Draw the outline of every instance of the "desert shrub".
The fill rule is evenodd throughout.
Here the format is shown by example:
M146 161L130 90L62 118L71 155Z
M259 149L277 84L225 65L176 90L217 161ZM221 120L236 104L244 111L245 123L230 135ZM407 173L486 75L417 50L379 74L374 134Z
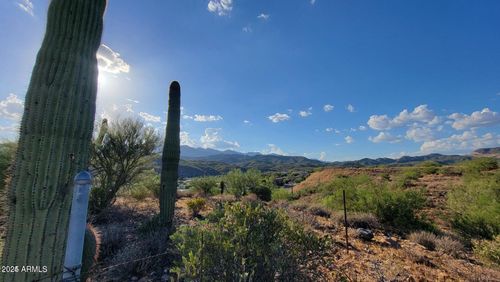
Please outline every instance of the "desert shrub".
M342 194L342 190L346 190L346 205L348 210L352 212L359 212L372 213L383 223L391 226L403 231L427 227L423 220L417 216L417 212L424 207L426 200L421 191L407 190L397 187L391 187L384 183L377 183L365 176L356 176L347 178L338 178L328 185L338 189L325 188L331 194L327 196L321 201L325 206L333 210L342 210L343 206Z
M308 208L309 212L314 215L317 216L328 218L331 216L331 212L327 209L321 206L317 205L313 205Z
M257 170L253 169L243 172L238 169L236 169L231 171L223 177L224 181L228 187L228 191L238 197L244 196L261 184L262 184L263 180L262 174Z
M110 263L117 266L110 269L113 278L117 279L112 281L124 281L134 275L147 275L161 264L160 262L162 258L157 256L149 259L144 259L144 258L164 253L167 248L167 235L161 231L149 233L139 237L136 241L127 244L127 246L121 248L113 257Z
M184 279L197 281L202 277L208 281L298 281L305 280L307 272L316 273L310 263L312 255L321 257L321 251L325 249L325 242L312 233L306 232L302 226L291 221L282 211L268 208L259 204L246 204L238 203L233 205L226 204L211 221L206 221L194 226L183 226L171 237L178 249L182 258L177 264L175 271Z
M467 239L474 238L480 238L491 239L496 235L500 233L500 172L492 175L486 175L476 178L468 178L464 184L454 187L447 195L447 202L448 208L452 211L451 220L452 225L461 235Z
M203 198L196 198L192 199L187 202L187 206L191 213L192 213L193 217L195 217L199 216L200 211L204 208L206 204L206 200Z
M269 187L261 185L260 185L251 190L251 192L255 194L260 200L265 201L270 201L272 198L272 191Z
M420 232L415 232L410 234L409 237L410 240L425 247L427 249L433 251L435 250L438 243L438 237L434 234L429 232L423 231L418 231Z
M496 158L486 157L479 157L463 163L462 165L465 171L469 173L480 173L486 171L493 170L498 168L498 162Z
M215 193L215 189L217 188L218 182L217 178L212 176L207 176L203 177L199 177L191 179L189 183L189 187L194 191L199 193L203 193L205 195L211 195Z
M441 166L443 166L440 163L432 161L426 161L420 164L420 171L424 174L435 174L439 172Z
M411 167L413 168L407 168L402 171L396 178L396 185L400 187L409 187L413 186L415 181L417 181L421 176L422 178L422 173L420 169L415 167Z
M464 248L463 244L459 241L452 238L448 236L440 236L437 242L437 247L436 245L437 250L441 251L450 255L454 257L459 257L460 253L464 250Z
M1 191L4 187L5 181L9 173L9 168L13 162L16 149L17 145L15 142L3 142L1 143L0 144L0 189Z
M158 198L159 194L160 182L160 175L152 169L151 170L147 170L141 173L134 182L126 187L125 193L137 200L141 200L149 197L153 197Z
M500 235L496 235L493 240L473 240L473 250L474 254L480 258L484 262L488 264L492 264L500 266Z
M359 228L376 229L381 227L380 223L376 216L370 213L355 212L353 213L349 213L347 217L347 223L349 227L355 228ZM338 226L345 226L345 221L344 214L340 212L336 212L332 215L334 223Z
M105 225L99 228L100 240L101 240L99 254L101 259L105 259L114 255L119 249L125 245L126 241L124 229L120 224L108 224L110 225Z
M290 200L292 199L292 195L290 191L288 189L282 188L277 188L279 189L274 189L272 192L272 200Z

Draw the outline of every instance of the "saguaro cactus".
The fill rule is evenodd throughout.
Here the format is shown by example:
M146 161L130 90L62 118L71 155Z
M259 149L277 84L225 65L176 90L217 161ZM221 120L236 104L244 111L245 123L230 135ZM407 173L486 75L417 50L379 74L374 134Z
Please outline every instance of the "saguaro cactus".
M96 53L100 44L106 0L51 0L48 12L46 32L41 48L38 53L26 97L12 179L9 188L10 215L2 261L2 266L39 266L41 271L20 271L0 274L0 281L32 281L43 278L43 281L60 281L64 254L72 193L73 178L76 172L87 169L90 145L94 120L98 76Z
M169 95L168 117L167 121L166 132L162 156L162 165L160 191L160 223L170 229L172 226L174 212L176 197L178 174L178 170L180 155L180 139L179 135L180 131L180 86L177 81L173 81L170 86Z

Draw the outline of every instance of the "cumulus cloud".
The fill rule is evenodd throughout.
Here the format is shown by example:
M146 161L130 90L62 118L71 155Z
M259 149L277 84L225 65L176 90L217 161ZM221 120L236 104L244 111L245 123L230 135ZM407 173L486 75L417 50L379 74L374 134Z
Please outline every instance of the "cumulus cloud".
M11 124L7 126L0 126L0 132L7 133L5 132L13 133L17 133L19 130L20 123L15 123L15 124Z
M346 136L345 139L346 143L350 144L354 142L354 138L350 136Z
M353 113L351 112L355 112L355 109L353 105L350 104L346 106L346 108L349 112Z
M491 111L489 108L485 108L481 111L475 111L470 115L459 113L453 113L447 117L453 120L452 126L454 129L461 130L469 128L481 127L495 125L500 123L500 116L497 112Z
M500 146L500 135L492 133L486 133L483 135L479 135L473 130L465 131L461 134L455 134L451 136L444 138L439 139L425 142L421 145L420 150L422 153L443 152L469 152L476 149L487 147L491 147Z
M327 156L326 152L321 152L319 158L319 160L323 161L326 160L326 156Z
M22 0L16 3L18 7L27 13L32 16L34 16L34 6L31 0Z
M125 73L129 73L130 69L130 65L125 62L120 56L120 54L112 50L111 48L104 44L101 44L98 50L96 55L98 62L99 70L110 73L115 74Z
M233 7L233 1L231 0L210 0L208 4L207 8L210 12L218 14L220 16L224 16L230 13Z
M180 144L192 147L196 147L197 145L196 141L192 139L189 137L189 133L185 131L181 131L179 134L180 140Z
M362 125L357 128L361 131L363 131L367 130L367 127Z
M407 130L406 135L405 137L410 140L417 142L429 141L435 139L434 136L434 132L431 128L427 127L414 127Z
M206 128L203 136L200 137L200 143L203 148L207 148L223 150L232 149L236 149L240 147L239 143L235 141L228 141L223 139L220 133L221 133L222 129L220 128Z
M146 121L149 122L153 122L157 123L161 122L161 117L159 116L152 115L148 113L144 112L140 112L139 115L141 117Z
M372 129L379 130L388 130L394 128L399 127L415 122L426 123L430 125L435 125L439 123L439 118L436 117L432 110L428 109L428 105L418 105L411 113L406 109L402 110L395 118L390 118L386 115L371 115L367 123Z
M20 121L24 108L24 101L18 98L18 96L12 93L10 93L6 99L0 101L0 117L3 118L10 119L8 120Z
M244 120L243 123L246 124L251 125L252 123L248 120Z
M258 15L257 18L264 20L268 20L270 16L269 14L262 13Z
M323 110L326 112L329 112L333 110L334 108L334 106L329 104L327 104L323 106Z
M268 144L268 148L262 151L263 154L271 154L284 155L284 156L288 155L287 153L280 148L274 144Z
M272 121L274 123L276 123L288 120L290 119L290 116L288 114L276 113L276 114L269 116L268 119Z
M195 114L193 119L195 120L193 121L204 122L210 122L219 121L223 119L222 116L218 115L199 115Z
M394 136L387 132L380 132L377 136L373 137L371 136L367 139L370 139L368 140L374 143L379 143L383 142L396 143L401 141L401 138L398 136Z
M306 110L300 111L299 114L301 117L307 117L311 115L312 115L312 107L310 107Z

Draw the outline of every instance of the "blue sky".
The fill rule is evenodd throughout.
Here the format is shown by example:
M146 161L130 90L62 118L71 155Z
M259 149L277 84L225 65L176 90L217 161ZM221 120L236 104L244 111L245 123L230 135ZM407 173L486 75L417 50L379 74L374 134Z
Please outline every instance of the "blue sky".
M129 116L137 116L163 132L167 107L169 82L176 79L181 83L183 112L181 139L184 144L210 148L304 156L331 161L375 157L428 154L436 152L465 154L476 148L500 145L500 1L400 1L264 0L110 0L106 13L102 45L97 55L101 66L96 120L104 116L113 119ZM15 137L32 68L44 33L48 0L8 0L0 2L0 139L11 139Z

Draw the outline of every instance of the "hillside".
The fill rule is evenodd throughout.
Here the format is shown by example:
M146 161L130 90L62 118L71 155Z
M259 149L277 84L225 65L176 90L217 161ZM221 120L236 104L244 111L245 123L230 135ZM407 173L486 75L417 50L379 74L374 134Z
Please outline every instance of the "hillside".
M484 148L475 150L472 154L473 156L480 157L491 157L500 158L500 147L496 147L494 148Z

